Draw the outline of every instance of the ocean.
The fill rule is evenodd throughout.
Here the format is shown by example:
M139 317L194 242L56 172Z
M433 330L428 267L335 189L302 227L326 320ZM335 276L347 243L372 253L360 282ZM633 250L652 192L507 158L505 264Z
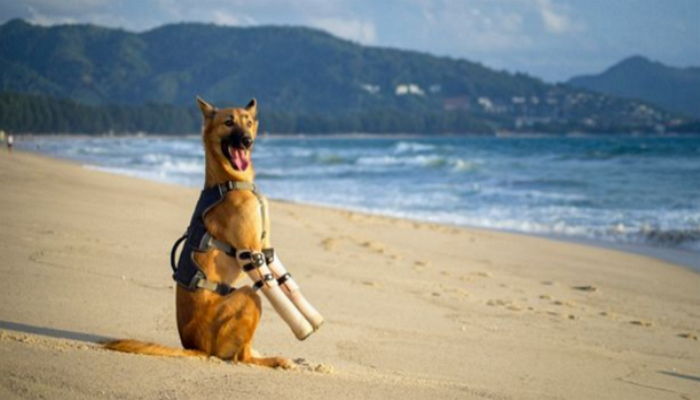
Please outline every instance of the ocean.
M461 136L389 136L345 135L341 136L274 136L258 138L253 157L259 186L268 197L296 202L328 206L430 222L504 230L559 238L607 243L613 246L642 246L659 249L672 249L693 259L700 259L700 136L549 136L527 137ZM203 185L203 154L199 137L133 136L119 137L35 136L21 138L16 147L77 161L92 168L154 180L198 187Z

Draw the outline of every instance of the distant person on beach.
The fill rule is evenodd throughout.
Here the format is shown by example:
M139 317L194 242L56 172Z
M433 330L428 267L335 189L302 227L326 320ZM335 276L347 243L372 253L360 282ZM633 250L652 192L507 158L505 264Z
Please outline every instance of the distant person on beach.
M12 134L8 134L6 140L8 150L11 154L12 150L14 139Z

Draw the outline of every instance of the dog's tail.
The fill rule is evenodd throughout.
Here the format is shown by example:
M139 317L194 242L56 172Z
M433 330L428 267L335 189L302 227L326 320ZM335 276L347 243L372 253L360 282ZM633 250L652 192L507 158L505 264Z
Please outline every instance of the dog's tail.
M191 350L179 348L174 348L152 343L139 341L130 339L122 339L118 340L112 340L101 343L104 348L107 349L121 352L147 355L177 357L206 357L207 355L203 352L196 350Z

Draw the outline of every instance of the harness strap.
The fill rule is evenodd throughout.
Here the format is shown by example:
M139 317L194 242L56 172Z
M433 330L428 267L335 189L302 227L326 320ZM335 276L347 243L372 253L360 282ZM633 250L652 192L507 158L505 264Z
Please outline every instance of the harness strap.
M175 242L171 250L171 252L170 261L173 272L177 272L177 267L175 259L176 259L175 254L176 256L177 249L182 242L186 239L187 239L187 233L185 233L185 234L175 241Z
M189 286L190 288L195 289L200 288L212 291L222 296L225 296L235 291L237 289L227 284L207 280L203 272L199 271L195 275L192 281Z
M267 235L266 227L267 223L267 208L261 194L254 190L252 192L256 197L260 205L262 225L261 240L265 239Z
M228 284L210 281L196 263L193 258L194 252L205 252L213 247L220 250L229 256L241 259L250 259L251 263L246 264L243 268L246 272L260 266L254 267L251 264L270 263L274 258L274 249L264 249L262 253L254 253L250 251L239 251L234 247L215 238L207 231L204 222L204 216L217 204L222 201L228 192L236 190L247 190L254 194L260 205L262 224L261 239L265 239L267 235L266 227L268 218L264 198L257 190L256 184L249 182L228 181L202 190L189 226L187 232L175 242L171 251L171 266L174 272L173 277L180 285L190 290L201 288L215 292L223 296L237 290ZM264 286L264 282L275 279L271 274L265 274L261 280L254 283L253 288L257 290ZM184 242L184 247L180 254L179 262L175 263L175 256L179 247Z
M235 190L246 190L257 193L256 186L253 182L236 181L229 181L215 186L219 191L222 198L227 192Z
M207 232L203 237L199 250L202 251L207 251L209 248L214 247L220 250L228 255L232 257L236 257L237 250L232 246L217 239Z

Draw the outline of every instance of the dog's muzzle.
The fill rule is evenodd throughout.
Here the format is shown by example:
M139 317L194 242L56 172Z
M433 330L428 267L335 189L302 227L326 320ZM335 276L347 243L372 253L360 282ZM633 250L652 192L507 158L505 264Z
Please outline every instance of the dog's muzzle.
M251 149L254 143L254 139L252 137L250 133L240 132L233 132L221 142L224 144L224 145L247 150Z

